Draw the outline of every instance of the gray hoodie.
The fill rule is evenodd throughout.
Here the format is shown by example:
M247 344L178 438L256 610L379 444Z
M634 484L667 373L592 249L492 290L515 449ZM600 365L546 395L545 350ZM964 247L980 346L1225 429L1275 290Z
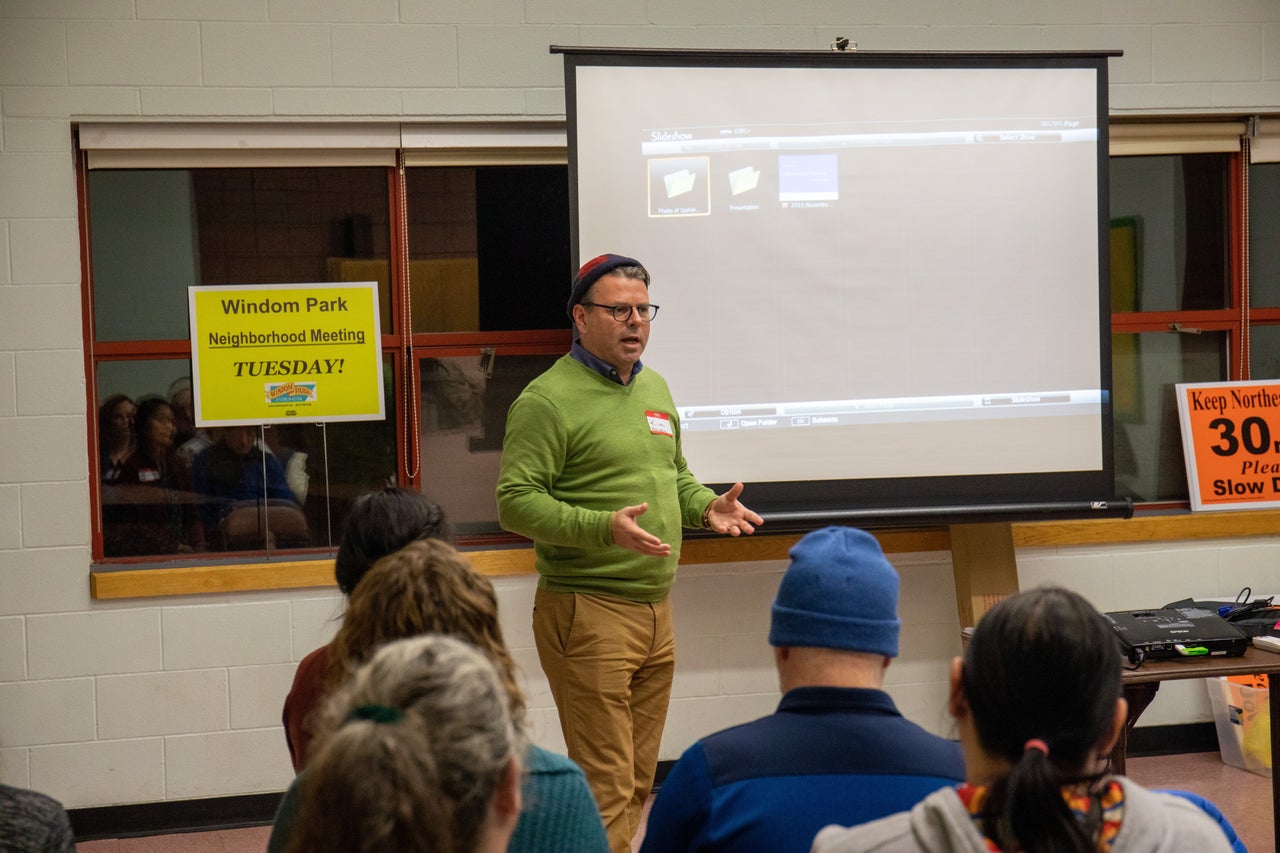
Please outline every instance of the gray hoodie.
M813 844L811 853L987 853L986 844L953 788L935 791L911 810L852 828L829 826L820 831ZM1222 830L1204 811L1185 799L1147 790L1124 777L1116 777L1123 787L1125 799L1122 823L1112 848L1113 853L1175 853L1180 850L1200 853L1230 853L1231 848Z

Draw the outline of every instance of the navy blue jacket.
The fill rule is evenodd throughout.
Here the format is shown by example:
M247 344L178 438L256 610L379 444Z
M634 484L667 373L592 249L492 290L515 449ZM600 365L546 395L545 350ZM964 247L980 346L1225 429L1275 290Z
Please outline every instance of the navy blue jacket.
M661 786L647 823L641 853L677 853L681 851L734 851L738 853L807 853L818 830L829 824L855 825L909 809L934 790L964 781L963 759L957 743L937 737L902 717L890 697L880 689L803 687L785 693L774 715L710 735L687 749Z

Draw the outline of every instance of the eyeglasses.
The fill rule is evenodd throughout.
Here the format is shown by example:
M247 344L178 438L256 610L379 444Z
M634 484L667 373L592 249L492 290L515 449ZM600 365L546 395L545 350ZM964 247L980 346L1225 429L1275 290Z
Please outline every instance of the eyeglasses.
M609 305L586 301L582 301L581 305L601 308L609 311L615 321L620 322L627 322L634 311L641 322L647 323L652 321L657 315L659 308L657 304L623 305Z

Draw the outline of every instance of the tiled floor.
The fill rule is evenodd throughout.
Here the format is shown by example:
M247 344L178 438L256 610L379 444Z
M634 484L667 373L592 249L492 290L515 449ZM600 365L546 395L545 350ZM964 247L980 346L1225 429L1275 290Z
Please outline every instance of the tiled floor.
M264 826L205 832L200 832L89 841L80 842L77 846L78 853L261 853L265 851L271 827ZM643 825L633 844L633 850L638 850L644 835ZM649 807L652 802L651 797L643 812L643 819L647 820Z
M1231 823L1250 853L1275 853L1272 818L1271 779L1223 764L1218 752L1209 752L1144 758L1130 758L1127 763L1128 776L1146 786L1189 790L1201 794L1215 803Z
M1217 752L1129 759L1129 776L1149 787L1179 788L1194 791L1214 801L1231 822L1251 853L1276 853L1273 844L1270 779L1223 764ZM79 853L263 853L269 834L269 827L252 827L218 831L81 842L78 846Z
M270 832L269 826L214 831L89 841L77 843L77 853L261 853L265 851Z

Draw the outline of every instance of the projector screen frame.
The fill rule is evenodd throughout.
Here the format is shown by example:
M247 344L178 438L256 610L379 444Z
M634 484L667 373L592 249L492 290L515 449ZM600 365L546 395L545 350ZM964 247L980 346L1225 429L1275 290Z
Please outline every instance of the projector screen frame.
M897 51L795 51L631 48L552 46L550 52L564 55L570 203L570 234L573 269L581 263L576 73L580 66L754 68L959 69L1084 68L1096 71L1096 122L1098 337L1100 343L1098 387L1102 393L1098 440L1102 463L1097 470L844 479L748 482L744 500L774 524L799 529L826 522L846 522L874 526L917 526L923 523L1093 517L1131 517L1133 501L1115 497L1110 344L1107 60L1120 51L1007 51L1003 52ZM707 483L718 491L729 484L720 481ZM609 251L628 251L623 245Z

